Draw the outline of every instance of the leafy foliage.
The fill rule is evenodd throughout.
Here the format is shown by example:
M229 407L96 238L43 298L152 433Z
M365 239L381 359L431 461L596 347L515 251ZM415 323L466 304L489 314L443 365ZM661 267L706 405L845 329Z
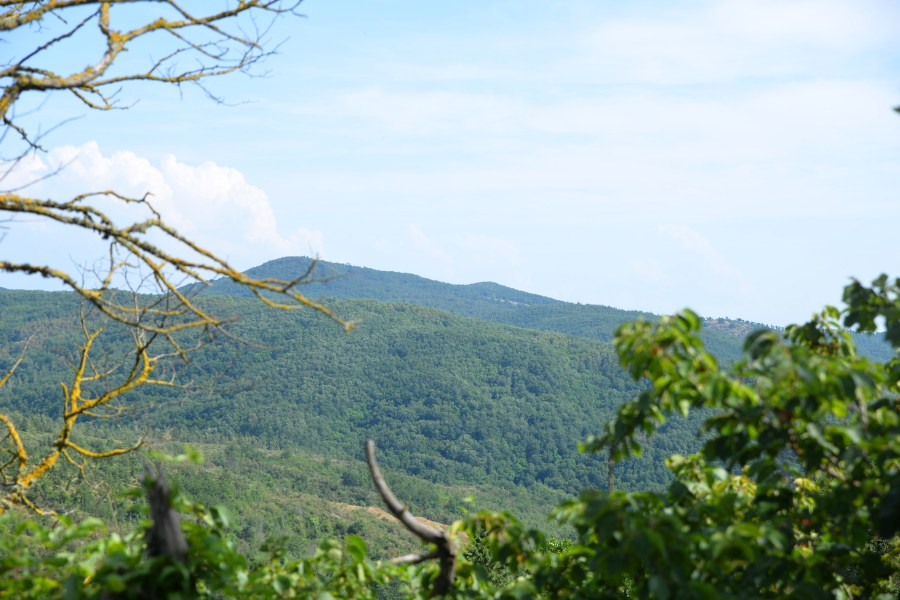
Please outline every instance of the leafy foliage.
M147 558L143 530L151 524L146 520L126 535L110 534L100 520L89 519L77 524L63 517L59 526L50 528L32 521L20 522L0 535L0 579L3 595L19 598L195 598L199 597L260 598L308 597L331 598L375 598L377 584L385 581L390 569L377 570L375 563L368 558L365 542L357 536L348 537L344 546L325 540L310 558L289 561L276 541L267 544L250 560L235 549L226 532L229 525L228 512L221 507L206 507L175 496L175 507L194 518L183 521L182 528L189 550L184 564L166 556ZM4 516L0 527L12 520Z
M721 371L715 359L705 351L699 336L700 318L688 311L656 323L639 322L622 327L615 341L620 358L634 378L648 377L653 386L625 405L603 435L587 441L587 449L613 448L617 457L640 453L644 436L653 435L667 416L708 407L716 410L705 422L706 439L701 452L687 457L675 455L668 462L676 479L666 492L614 493L588 491L557 509L556 518L573 525L578 533L575 546L556 560L537 555L525 558L531 573L527 589L568 597L614 597L626 588L639 597L669 598L756 597L895 597L900 587L900 512L897 499L900 488L900 359L896 356L883 364L858 356L851 337L841 326L871 331L880 318L889 332L898 330L900 282L879 278L870 289L855 282L844 292L848 307L843 313L829 306L806 325L787 327L784 337L762 330L745 341L746 357L733 374ZM495 555L509 563L522 541L497 539ZM889 334L896 350L900 340ZM508 525L493 525L501 533Z

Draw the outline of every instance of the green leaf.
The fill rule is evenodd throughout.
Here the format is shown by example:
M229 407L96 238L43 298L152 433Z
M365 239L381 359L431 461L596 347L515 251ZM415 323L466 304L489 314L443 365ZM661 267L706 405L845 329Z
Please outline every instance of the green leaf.
M356 562L363 562L366 558L368 553L365 542L360 536L351 534L345 538L346 544L346 552L351 555Z
M838 452L837 446L835 446L825 438L822 428L818 423L812 422L808 422L806 429L810 436L821 446L830 452L834 453Z

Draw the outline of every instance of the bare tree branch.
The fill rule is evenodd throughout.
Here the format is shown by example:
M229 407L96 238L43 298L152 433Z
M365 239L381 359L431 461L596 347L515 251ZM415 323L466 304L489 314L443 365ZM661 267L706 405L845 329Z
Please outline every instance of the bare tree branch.
M224 100L205 86L205 82L211 78L237 72L250 75L254 67L278 50L279 44L265 39L277 16L297 14L301 0L230 0L214 3L185 0L58 0L35 2L20 0L1 0L0 5L0 32L15 32L26 29L36 39L32 47L13 43L11 55L0 68L0 120L3 130L0 139L9 131L15 132L20 142L18 154L7 154L6 161L20 158L32 151L44 151L39 142L41 134L33 134L17 118L14 109L24 94L62 91L70 93L89 109L104 111L121 108L116 97L124 84L139 81L164 83L180 87L187 83L197 85L205 95L220 103ZM95 58L80 71L60 72L55 57L67 48L83 52L85 48L97 48ZM157 56L125 52L138 41L151 42ZM136 15L149 15L135 24ZM260 27L261 16L267 17Z
M0 260L0 271L37 275L56 279L80 295L109 318L146 331L168 335L178 331L199 327L219 328L223 322L200 307L179 286L178 277L204 282L213 277L225 277L247 288L266 305L281 309L311 308L328 316L342 324L347 331L355 324L341 320L320 303L310 300L296 290L298 285L310 279L307 274L288 280L273 278L257 279L241 273L227 262L176 231L162 220L147 198L130 198L109 190L79 195L66 202L40 199L9 193L0 193L0 212L36 216L96 234L110 242L111 265L98 287L85 286L69 273L46 265L36 265ZM116 294L109 293L115 273L134 268L129 259L148 270L154 291L175 301L164 305L136 305L123 303ZM119 227L109 215L88 202L103 197L145 208L149 213L146 219ZM180 248L183 252L165 250L159 244L150 242L148 237L161 234L174 248ZM161 327L153 318L168 318L166 327ZM126 257L116 260L119 251Z
M170 490L161 470L157 467L155 476L149 465L145 465L145 481L152 524L146 531L147 550L149 557L167 556L177 562L186 563L188 546L180 527L180 518L177 512L171 506Z
M295 12L302 0L0 0L0 31L17 36L0 63L0 183L8 182L6 189L0 189L0 242L12 225L34 217L103 238L109 245L103 267L72 272L53 265L0 259L0 272L52 278L78 294L90 309L81 313L82 342L62 383L61 418L55 440L32 457L9 414L0 414L0 514L13 505L25 506L39 514L47 514L27 497L28 490L62 458L83 473L87 462L135 451L144 440L110 449L91 448L76 439L77 423L82 417L107 418L121 414L142 386L184 387L160 366L188 355L210 341L215 333L233 337L225 327L231 321L213 313L196 295L212 279L225 278L245 288L266 305L278 309L310 308L330 317L348 331L355 324L340 319L326 307L300 293L298 286L312 280L315 262L306 273L287 279L250 277L168 225L149 201L150 193L132 198L112 190L72 193L68 200L37 197L24 190L64 169L65 165L24 183L13 180L26 159L44 150L44 137L55 128L32 124L43 105L23 111L22 96L51 97L55 91L70 94L91 110L122 109L120 92L133 82L149 81L174 85L195 84L217 102L223 101L203 85L211 78L233 73L248 73L279 48L267 39L275 18ZM110 355L98 350L98 342L110 322L123 325L131 335L129 347L116 346ZM93 53L83 68L65 69L58 57L69 49ZM0 389L5 387L24 357L24 352L0 379ZM116 218L117 210L125 207L131 217Z
M392 560L396 564L416 564L435 558L439 561L440 570L431 593L432 596L442 596L448 593L452 585L455 575L457 551L454 543L445 532L436 530L416 519L404 504L399 501L390 489L382 476L375 457L375 445L373 439L368 439L365 444L366 459L373 482L390 512L412 533L422 541L436 546L435 551L422 555L406 555Z

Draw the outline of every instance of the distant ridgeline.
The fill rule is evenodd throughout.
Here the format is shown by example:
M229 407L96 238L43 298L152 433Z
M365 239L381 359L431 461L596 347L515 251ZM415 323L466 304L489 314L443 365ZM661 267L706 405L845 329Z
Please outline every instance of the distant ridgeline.
M554 299L524 292L489 282L466 285L455 285L431 280L412 274L385 271L324 261L315 261L315 268L308 283L303 284L301 288L305 295L313 298L328 297L339 299L354 298L369 298L389 302L401 302L464 313L468 316L478 316L482 313L490 313L500 305L523 306L565 304ZM291 280L307 272L312 267L314 260L306 257L284 257L250 269L246 273L258 278L273 278ZM228 280L217 280L205 288L203 293L234 295L248 297L253 295L247 289ZM190 289L195 286L188 286L182 289Z
M597 305L575 304L521 291L491 282L460 285L444 283L413 275L316 260L311 280L300 288L310 298L323 300L334 299L365 298L394 303L405 303L438 309L469 317L526 328L557 332L611 343L616 328L623 323L641 318L656 319L656 315L639 311L632 311ZM307 272L314 262L308 257L284 257L247 270L247 274L260 278L293 279ZM722 326L709 330L707 344L725 361L732 362L740 356L740 344L731 339L737 334L742 337L748 324L756 328L763 326L745 322L727 321L739 327L729 330ZM228 280L217 280L206 286L198 283L181 289L206 295L228 295L252 298L252 293Z
M220 281L194 290L211 313L235 317L234 339L222 338L190 357L190 365L175 365L198 391L143 389L140 405L158 407L151 410L137 410L116 426L132 425L144 431L166 430L174 439L211 443L250 438L259 440L259 448L295 450L339 460L361 460L363 439L375 437L384 467L447 485L536 486L568 494L606 485L606 457L578 454L577 444L589 434L598 433L620 404L641 390L621 369L609 341L619 323L651 315L598 306L571 304L493 284L449 285L411 275L319 262L315 276L329 281L306 284L307 296L328 298L327 303L340 317L362 321L349 336L314 311L273 311L248 298L244 290ZM79 340L77 303L70 294L0 290L0 367L7 368L22 340L35 335L25 362L0 397L5 408L25 414L59 415L59 386ZM645 449L644 457L617 465L617 486L624 489L660 488L670 479L662 460L674 452L689 453L697 447L698 414L686 419L672 417ZM309 258L285 258L251 269L253 276L292 279L309 268ZM705 333L710 349L726 364L739 358L742 338L712 329ZM113 357L124 338L113 329L100 340ZM877 339L865 339L866 351L877 355L886 345Z

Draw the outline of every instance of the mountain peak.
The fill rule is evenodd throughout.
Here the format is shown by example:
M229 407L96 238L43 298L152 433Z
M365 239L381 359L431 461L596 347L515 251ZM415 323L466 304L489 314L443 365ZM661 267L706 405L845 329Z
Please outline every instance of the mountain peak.
M485 303L490 306L504 305L508 307L542 305L562 303L558 300L518 290L492 282L482 282L462 285L440 282L413 274L379 270L371 268L321 260L301 256L279 258L247 270L247 274L256 278L272 278L284 280L291 280L310 272L310 281L302 286L301 291L308 297L353 298L367 298L390 302L404 302L456 312L460 303L477 304ZM221 279L212 282L202 293L248 296L250 292L228 280Z

